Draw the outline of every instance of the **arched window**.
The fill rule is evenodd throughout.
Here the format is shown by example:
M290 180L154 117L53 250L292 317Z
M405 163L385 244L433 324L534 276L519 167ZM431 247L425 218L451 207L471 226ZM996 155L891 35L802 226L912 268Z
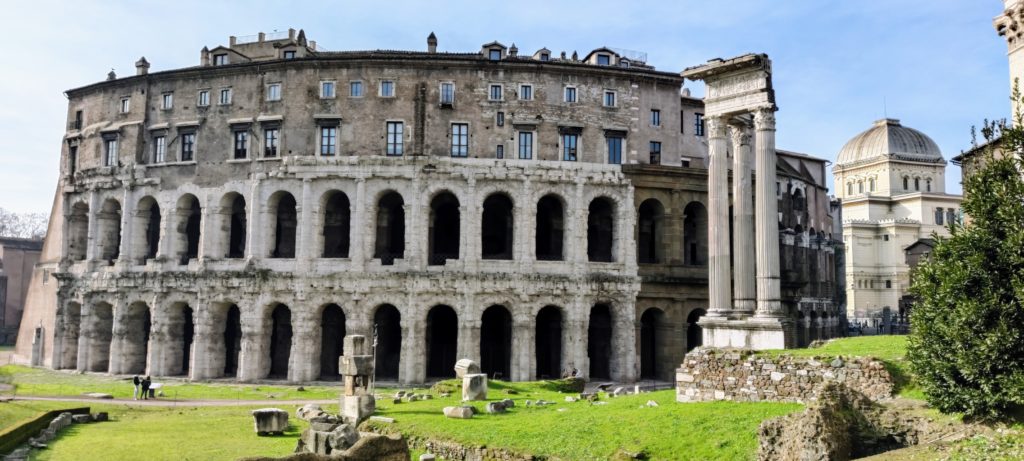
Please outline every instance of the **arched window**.
M428 265L444 265L447 259L459 259L460 233L460 212L458 199L451 192L441 192L431 200L430 209L430 217L428 233L429 251Z
M907 176L903 176L903 190L909 190L909 177Z
M297 204L292 194L285 192L279 192L271 196L270 203L271 226L270 231L272 238L268 239L273 245L270 255L273 258L295 258L296 254L297 210Z
M869 178L869 190L870 192L874 192L875 190L875 178Z
M847 183L847 195L853 195L853 184L854 183L851 182Z
M920 191L920 178L915 177L914 180L914 190L916 191Z
M858 193L861 194L864 192L864 185L862 180L859 180L857 183L858 189Z
M509 260L513 259L514 214L512 201L507 195L498 193L489 196L484 200L481 223L481 241L482 259L498 259Z
M559 261L563 259L563 248L564 214L561 200L555 195L546 195L538 201L535 240L535 249L537 261Z
M708 226L707 211L702 203L696 201L690 203L684 208L683 231L684 255L684 264L689 265L707 265Z
M641 204L638 211L637 234L637 257L639 263L661 263L663 233L664 207L657 199L648 199Z
M322 232L323 236L323 246L322 257L327 258L347 258L349 254L350 203L348 198L343 192L334 191L329 193L324 203L323 226Z
M614 214L612 202L608 198L601 197L593 200L590 204L588 210L587 247L588 259L592 262L613 262L614 228Z
M931 192L932 189L931 188L932 182L930 178L928 179L926 179L926 190L927 192Z
M395 259L404 259L405 239L405 219L403 198L397 192L391 191L381 197L377 207L376 234L374 257L381 259L381 265L392 265Z

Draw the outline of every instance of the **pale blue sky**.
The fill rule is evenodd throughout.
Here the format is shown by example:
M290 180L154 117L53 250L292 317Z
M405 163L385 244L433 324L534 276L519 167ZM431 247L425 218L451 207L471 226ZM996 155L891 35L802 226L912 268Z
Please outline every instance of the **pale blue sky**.
M778 147L833 160L844 143L886 113L935 138L948 160L970 144L969 128L987 118L1006 118L1009 114L1006 48L990 24L1003 7L998 0L850 0L612 1L560 2L549 1L459 2L396 1L378 2L247 2L199 1L153 2L74 0L6 3L0 25L6 40L0 83L0 207L18 211L49 212L56 184L60 143L66 120L65 90L102 80L112 67L121 77L134 74L133 62L144 54L155 71L197 65L201 47L227 43L227 36L304 27L308 37L329 50L374 49L425 49L425 37L434 30L442 51L472 51L493 40L516 45L526 54L545 46L557 53L587 52L601 45L643 51L659 70L677 72L712 58L764 51L773 59L778 105ZM959 168L947 169L947 189L959 193Z

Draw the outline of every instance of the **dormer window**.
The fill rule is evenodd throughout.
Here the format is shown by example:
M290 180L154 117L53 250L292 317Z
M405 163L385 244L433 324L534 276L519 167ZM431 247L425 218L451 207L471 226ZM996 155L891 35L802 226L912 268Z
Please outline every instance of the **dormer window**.
M544 53L540 54L540 60L543 61L549 61L550 59L550 54L548 53Z
M227 54L218 54L214 55L214 65L219 66L228 64Z
M287 50L283 52L283 59L294 59L296 56L296 52L293 50Z
M496 61L497 61L501 59L501 50L499 49L493 49L489 50L489 60Z
M609 66L611 63L611 59L610 55L604 54L598 54L597 57L597 64L600 65L605 66Z

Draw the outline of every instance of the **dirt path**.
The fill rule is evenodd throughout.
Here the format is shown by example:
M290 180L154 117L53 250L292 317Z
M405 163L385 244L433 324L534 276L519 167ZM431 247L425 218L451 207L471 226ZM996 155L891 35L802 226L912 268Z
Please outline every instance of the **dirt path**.
M337 404L338 400L213 400L182 400L160 399L137 400L121 399L102 399L83 397L50 397L28 396L18 396L11 399L13 401L52 401L120 405L131 405L147 407L201 406L279 406L292 405L299 406L312 403L321 405L330 404Z

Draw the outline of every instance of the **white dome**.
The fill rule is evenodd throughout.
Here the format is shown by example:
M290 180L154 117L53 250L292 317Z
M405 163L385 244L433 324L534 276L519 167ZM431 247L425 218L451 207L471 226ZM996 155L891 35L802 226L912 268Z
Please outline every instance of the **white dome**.
M852 138L840 151L837 157L836 165L848 165L881 158L891 158L912 161L934 163L945 163L944 159L938 146L932 139L920 131L900 125L899 119L883 119L875 122L871 128Z

